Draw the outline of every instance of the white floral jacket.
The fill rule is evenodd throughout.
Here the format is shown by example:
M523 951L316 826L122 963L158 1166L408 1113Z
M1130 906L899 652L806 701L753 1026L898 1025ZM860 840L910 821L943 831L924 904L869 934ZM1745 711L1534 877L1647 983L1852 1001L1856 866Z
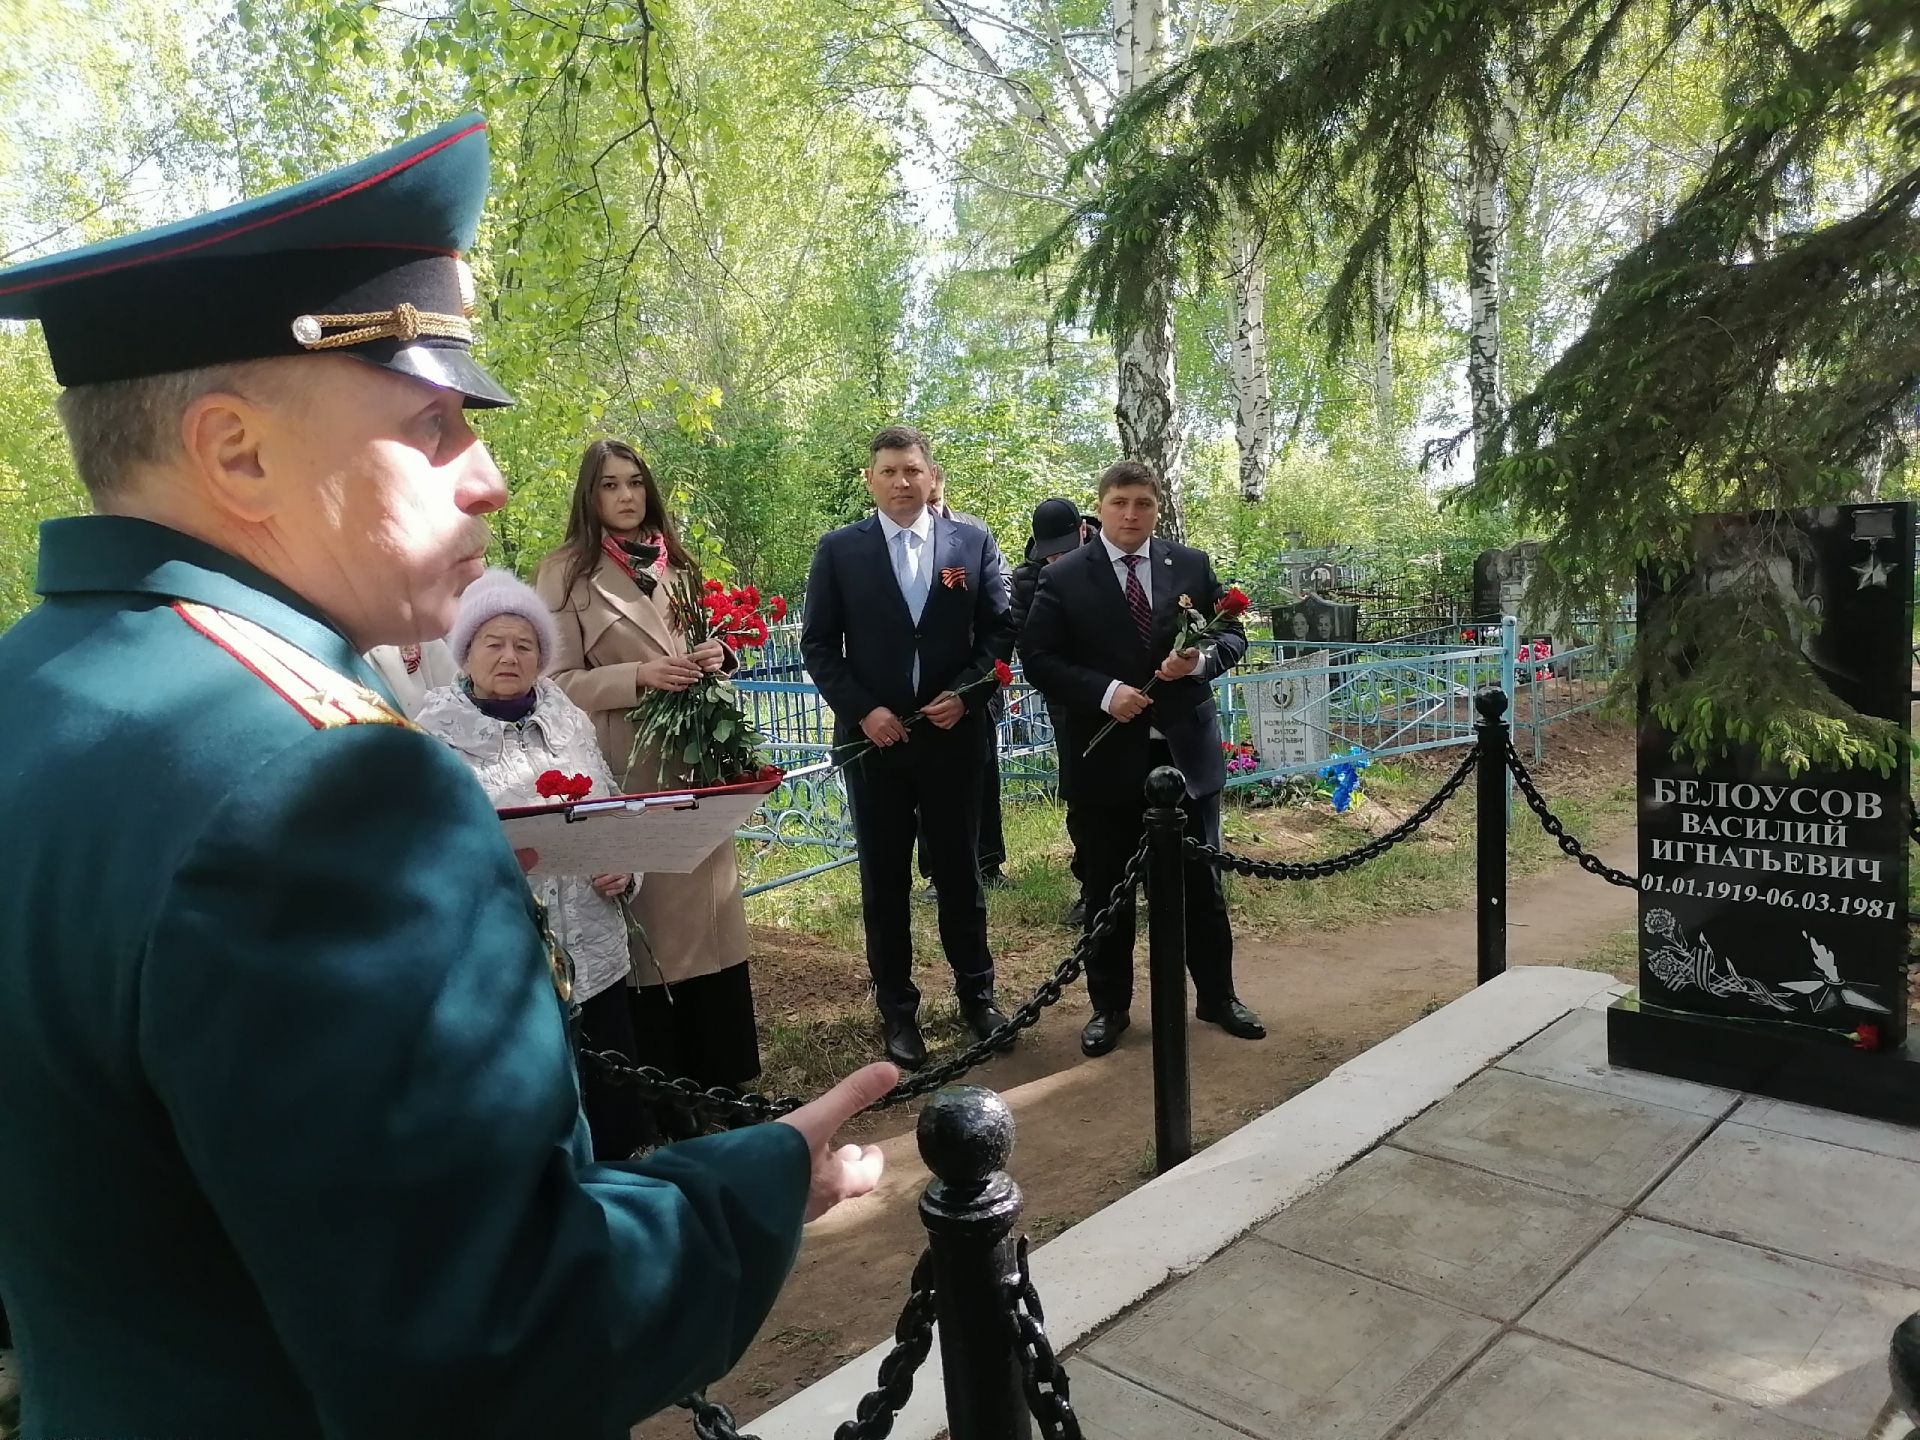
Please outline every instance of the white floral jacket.
M619 794L605 765L590 719L550 680L537 681L535 709L519 724L494 719L478 710L462 682L428 691L414 720L421 728L445 741L469 764L496 807L548 803L536 790L539 775L548 770L585 774L592 780L594 797ZM533 876L529 878L537 896L547 905L556 936L575 962L574 1001L583 1001L626 978L630 965L625 919L616 903L597 894L586 877Z

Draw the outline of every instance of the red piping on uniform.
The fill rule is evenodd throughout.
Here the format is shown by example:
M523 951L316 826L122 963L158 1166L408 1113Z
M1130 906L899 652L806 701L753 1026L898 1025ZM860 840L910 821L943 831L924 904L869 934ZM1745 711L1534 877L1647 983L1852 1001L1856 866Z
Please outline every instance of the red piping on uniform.
M283 213L267 216L248 224L156 254L145 255L102 265L94 269L63 276L55 280L33 280L0 289L0 297L51 284L64 284L113 272L133 266L168 259L304 214L388 179L477 132L486 130L486 123L482 121L387 169L338 192L321 197ZM402 248L374 246L364 248Z

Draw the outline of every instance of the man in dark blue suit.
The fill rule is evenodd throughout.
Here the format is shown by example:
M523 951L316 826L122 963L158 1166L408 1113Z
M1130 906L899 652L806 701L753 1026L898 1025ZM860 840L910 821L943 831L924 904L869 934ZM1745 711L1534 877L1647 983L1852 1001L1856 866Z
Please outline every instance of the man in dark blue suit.
M929 507L935 472L926 437L912 427L894 426L873 437L866 480L878 513L821 538L806 587L801 646L807 669L835 715L835 747L871 743L845 770L858 847L865 938L888 1054L898 1065L917 1069L927 1057L917 1022L919 992L913 983L909 908L913 847L924 814L922 842L937 894L940 933L965 1022L982 1039L1006 1021L996 1005L977 852L984 745L995 653L1007 621L1007 602L992 541L984 530L943 519Z
M1151 469L1127 460L1105 470L1099 481L1100 536L1043 569L1018 643L1027 678L1046 696L1061 749L1074 762L1061 768L1071 836L1083 861L1090 912L1102 908L1144 835L1144 781L1152 768L1171 764L1185 776L1186 832L1216 846L1221 843L1220 798L1226 776L1211 681L1242 659L1247 642L1237 620L1204 646L1174 653L1179 597L1188 595L1202 614L1211 614L1224 592L1204 552L1154 537L1159 491ZM1264 1038L1261 1022L1233 993L1231 932L1218 870L1189 854L1186 872L1186 946L1199 1017L1240 1038ZM1131 907L1086 966L1093 1016L1083 1032L1082 1049L1091 1057L1109 1052L1129 1023L1135 926ZM1109 719L1119 723L1085 754Z

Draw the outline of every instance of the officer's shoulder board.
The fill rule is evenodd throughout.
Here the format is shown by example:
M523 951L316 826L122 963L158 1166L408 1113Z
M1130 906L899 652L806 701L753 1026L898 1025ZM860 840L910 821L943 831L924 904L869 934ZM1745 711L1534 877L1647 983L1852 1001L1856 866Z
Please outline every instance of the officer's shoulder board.
M220 647L274 691L317 730L372 723L418 729L368 687L336 671L294 645L245 618L205 604L183 600L174 602L172 608L187 624Z

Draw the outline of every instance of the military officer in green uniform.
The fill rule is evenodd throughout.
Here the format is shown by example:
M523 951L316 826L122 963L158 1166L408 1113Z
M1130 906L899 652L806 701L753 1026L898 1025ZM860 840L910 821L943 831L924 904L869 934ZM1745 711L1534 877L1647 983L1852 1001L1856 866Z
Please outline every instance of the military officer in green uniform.
M44 527L36 609L0 639L0 1194L0 1290L17 1342L26 1440L422 1440L426 1437L606 1440L733 1364L765 1317L794 1257L803 1220L877 1183L878 1151L831 1147L832 1132L896 1078L873 1066L784 1122L672 1146L639 1163L591 1163L554 970L518 864L482 791L458 757L402 720L359 653L444 634L507 491L464 411L510 400L471 356L473 302L464 263L486 191L486 129L472 117L370 161L225 211L0 272L0 316L40 321L62 386L61 415L96 513Z

